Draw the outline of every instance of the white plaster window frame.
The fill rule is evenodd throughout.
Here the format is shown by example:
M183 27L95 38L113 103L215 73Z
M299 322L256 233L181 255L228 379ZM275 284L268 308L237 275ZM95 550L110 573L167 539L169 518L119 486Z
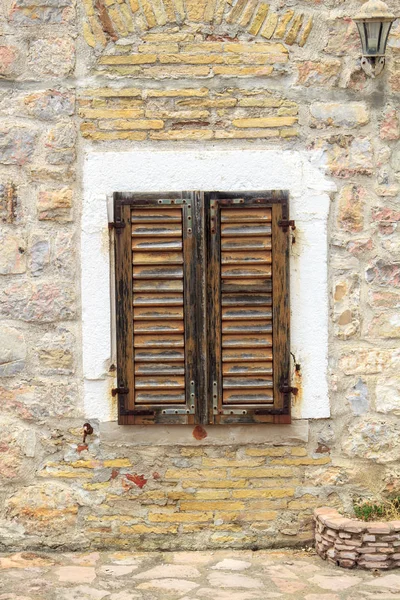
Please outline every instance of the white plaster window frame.
M85 417L105 422L117 420L116 407L111 396L111 390L115 385L115 374L109 371L114 358L112 354L112 314L110 298L113 283L110 276L110 237L108 231L109 202L114 192L154 192L184 190L227 191L288 190L290 217L296 221L296 242L292 247L290 263L291 349L301 367L302 379L301 399L293 402L292 419L319 419L330 417L327 373L328 367L328 249L327 230L330 202L329 192L335 191L335 184L327 179L313 160L314 154L305 151L257 150L248 149L230 150L212 148L199 150L136 150L120 152L86 151L83 174L84 190L81 237L82 275L82 338Z

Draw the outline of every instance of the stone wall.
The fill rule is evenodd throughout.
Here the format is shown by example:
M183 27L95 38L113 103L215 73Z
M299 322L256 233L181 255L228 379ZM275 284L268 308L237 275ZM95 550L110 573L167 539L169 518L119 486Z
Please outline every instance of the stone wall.
M380 79L368 79L359 67L359 42L351 17L361 4L356 0L299 1L213 0L83 0L4 0L0 20L0 210L1 226L0 283L0 547L62 546L71 548L108 545L147 548L167 548L233 545L251 547L303 542L312 538L312 507L330 504L350 508L352 497L396 488L399 479L400 385L398 340L400 336L399 156L400 22L396 23L389 41L387 66ZM83 424L80 287L80 216L82 208L82 167L85 152L138 148L251 148L309 152L310 159L336 184L338 192L332 195L330 226L330 375L331 419L309 422L309 435L291 441L289 432L269 443L201 444L136 446L133 433L129 442L108 441L94 419L95 434L86 448L81 438ZM307 361L307 347L296 360ZM296 382L301 389L301 371ZM266 439L274 437L267 428Z
M358 567L366 569L392 569L400 566L400 521L378 522L364 522L343 517L334 509L324 508L314 510L314 516L316 524L315 543L316 551L324 560L345 568L351 568Z

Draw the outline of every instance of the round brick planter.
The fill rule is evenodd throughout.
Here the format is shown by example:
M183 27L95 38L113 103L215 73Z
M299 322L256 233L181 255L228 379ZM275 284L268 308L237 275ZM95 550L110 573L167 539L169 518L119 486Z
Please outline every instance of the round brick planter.
M380 522L365 522L344 517L335 509L326 507L314 510L315 530L315 545L318 555L325 560L345 568L386 569L392 569L400 566L400 521Z

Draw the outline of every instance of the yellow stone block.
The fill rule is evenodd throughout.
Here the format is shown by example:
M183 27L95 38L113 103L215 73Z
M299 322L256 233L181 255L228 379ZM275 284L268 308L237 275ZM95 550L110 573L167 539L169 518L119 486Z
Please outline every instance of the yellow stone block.
M187 500L194 499L194 495L183 491L170 491L166 493L169 500L179 501L180 500Z
M179 131L175 130L171 131L159 133L151 133L150 138L154 140L188 140L209 139L213 139L213 131L205 130L181 130ZM193 478L193 473L189 475Z
M98 468L102 466L102 462L101 461L91 460L80 460L69 463L70 466L74 468L87 468L91 469Z
M157 23L156 20L151 2L148 0L141 0L142 11L143 11L144 16L149 28L151 28L155 27Z
M288 138L295 137L299 135L299 131L296 129L293 128L289 129L284 129L280 130L280 136L283 138Z
M314 18L310 17L307 22L305 26L299 42L299 46L302 47L304 46L308 38L313 26L313 19Z
M223 52L224 43L220 42L205 42L201 43L197 43L181 44L181 51L188 53L204 53L202 54L217 52Z
M269 128L288 126L295 124L297 122L297 118L293 117L262 117L260 118L248 118L234 119L232 123L235 127L244 128L264 127Z
M93 16L95 13L92 0L83 0L83 5L85 12L87 16Z
M207 522L211 520L213 516L213 512L205 513L207 512L187 513L174 513L170 514L158 513L154 513L150 512L147 519L151 522L166 522L170 523Z
M306 465L304 466L317 465L321 465L328 464L332 461L329 456L318 458L317 459L304 457L305 458L289 458L275 459L271 461L271 465L288 465L299 466Z
M222 519L224 522L224 524L233 522L237 520L239 516L240 513L236 511L237 512L222 512L216 511L215 515L215 519ZM223 526L224 525L220 526L223 527Z
M106 489L110 486L110 482L101 482L97 483L87 483L83 484L83 488L88 490L93 491L104 489Z
M249 484L247 480L241 479L243 480L236 481L224 480L220 481L216 480L211 483L207 480L203 481L199 480L182 480L182 488L208 488L212 486L213 488L226 489L237 489L246 488Z
M242 510L245 508L245 504L242 502L236 502L220 500L220 501L204 501L181 501L180 506L180 510L185 511L202 511L223 510L227 511L232 510Z
M219 75L232 77L255 76L266 76L270 75L273 71L273 66L251 67L223 66L217 66L213 68L214 75Z
M109 522L115 522L120 521L125 522L130 521L133 519L132 515L88 515L84 517L86 521L92 522L95 521L104 523Z
M227 4L232 4L232 2L227 0L217 0L217 4L214 16L214 23L219 25L222 21L225 9Z
M244 27L248 26L254 13L258 3L258 0L249 0L238 22L241 27Z
M104 467L114 468L121 468L133 466L130 460L126 458L116 458L118 459L114 459L104 460Z
M324 504L323 500L316 498L311 499L307 500L300 499L289 502L288 507L289 510L311 510L315 508L323 506Z
M141 523L136 525L128 526L123 526L119 527L119 532L122 534L128 534L132 533L139 534L175 534L178 530L177 526L162 527L142 525Z
M157 66L147 67L145 72L147 76L152 77L157 79L189 77L203 77L208 76L210 72L210 68L207 66L171 66L167 67L164 65L162 66Z
M153 119L136 119L128 120L120 119L122 120L100 121L99 124L99 128L105 130L156 130L163 129L165 123L161 120Z
M239 515L239 520L244 521L270 521L274 520L278 517L279 513L275 511L247 511Z
M110 6L108 9L109 16L110 16L118 32L121 36L126 36L129 32L129 31L123 19L119 9L115 6Z
M176 21L175 11L174 7L174 3L173 0L163 0L163 4L166 16L167 22L168 22L172 23Z
M110 65L127 65L148 64L156 62L157 58L156 54L143 54L125 55L116 55L102 56L99 60L99 64Z
M151 500L156 500L165 499L165 492L161 490L151 490L153 491L148 491L141 494L140 497L141 501L150 499Z
M208 96L209 92L208 88L193 88L173 89L167 90L163 89L161 90L149 89L145 92L147 97L200 97ZM192 450L190 449L181 449L181 454L183 450ZM199 448L193 450L203 450Z
M236 22L239 18L247 3L247 0L238 0L233 8L229 13L226 19L227 23L232 23Z
M77 479L88 479L93 477L93 473L87 472L69 471L65 470L51 471L46 469L37 473L42 477L54 477L58 478Z
M187 0L185 3L188 21L200 22L204 20L204 14L207 3L207 0Z
M158 58L161 64L206 64L221 64L224 62L223 57L217 54L195 54L180 53L176 54L160 54Z
M291 477L295 475L295 471L292 469L283 467L281 468L276 468L267 467L263 468L255 468L251 469L245 468L236 468L229 470L232 477L259 478L270 478L268 477L278 478L282 477L283 478ZM271 464L288 464L284 461L287 459L281 459L281 463L277 459L271 461Z
M140 7L139 4L138 0L129 0L130 7L132 12L135 13L139 10Z
M81 92L82 96L97 97L113 97L117 98L122 97L136 97L141 95L141 90L137 88L130 88L114 89L110 87L108 88L89 88Z
M96 40L94 35L88 23L87 22L83 22L83 33L86 43L90 46L94 48L96 44Z
M277 39L281 38L285 35L286 29L294 14L294 10L289 10L280 18L279 22L274 34L274 37L279 38Z
M277 111L277 115L280 116L294 116L298 114L298 108L297 106L295 107L282 107Z
M261 3L258 8L256 13L250 26L248 29L248 32L253 35L257 35L260 30L265 19L269 11L269 4Z
M151 3L156 19L158 25L161 26L166 24L168 19L167 18L162 0L151 0Z
M305 15L301 14L296 16L291 27L285 40L286 45L293 45L301 28L303 23L304 16Z
M288 502L290 500L279 498L280 499L273 498L270 499L247 500L246 505L246 510L250 512L251 511L261 511L273 509L276 510L280 509L287 508Z
M144 109L122 109L118 110L108 109L80 109L79 112L79 116L86 118L96 119L99 118L105 119L128 118L135 118L144 116Z
M168 43L175 42L193 41L194 37L194 34L187 33L183 32L177 33L149 33L143 36L143 39L153 42L164 42Z
M283 44L279 43L272 43L256 42L244 43L246 42L238 43L233 43L229 42L224 45L224 50L228 52L237 53L242 53L249 54L253 53L272 54L288 54L288 51Z
M152 110L147 110L146 113L146 117L150 118L171 119L177 121L181 120L185 120L206 119L210 117L210 111L200 111L190 110L174 111Z
M226 108L233 107L237 104L237 100L234 98L228 98L224 99L217 99L213 100L209 99L205 100L199 100L195 99L191 100L180 100L176 102L177 106L183 106L211 108Z
M217 3L217 0L207 0L206 6L204 12L204 16L203 18L204 22L208 23L212 21L214 16Z
M83 137L95 141L113 141L120 140L139 141L143 141L147 138L147 133L138 131L132 132L121 131L117 132L95 132L82 133Z
M243 460L238 460L222 458L202 458L202 466L207 467L255 467L259 466L264 463L264 459L252 460L247 459Z
M134 25L132 17L130 10L127 5L123 3L124 4L120 4L120 10L127 29L130 34L134 31Z
M281 478L260 478L252 479L251 483L251 487L260 489L269 488L275 488L280 487L283 485L293 487L299 486L301 483L300 479L292 477L290 478L285 478L283 482Z
M254 448L247 448L245 452L250 456L262 456L266 457L275 456L284 456L288 451L288 449L284 447L271 447L267 448L259 447Z
M190 448L181 448L179 453L183 456L188 457L192 457L201 456L205 453L203 448L192 448L188 447Z
M184 479L189 479L194 480L199 479L203 481L208 479L215 480L221 480L226 478L226 470L218 469L213 470L203 469L168 469L165 475L165 479L171 479L175 480ZM164 132L167 133L180 133L180 131L176 132ZM184 130L185 133L191 130ZM199 131L203 132L202 130Z
M293 456L300 457L307 456L307 449L303 447L295 447L290 449L290 454Z
M266 21L264 26L261 32L261 36L265 37L266 39L270 39L274 33L275 30L277 25L278 21L279 18L277 13L269 13L269 14Z
M294 496L295 492L295 488L278 488L276 489L258 489L236 490L232 491L232 497L238 499L255 498L259 499L266 498L284 498Z
M94 35L97 42L104 47L107 45L107 39L96 16L89 16L89 22Z
M227 499L231 497L231 490L218 490L212 489L210 490L203 490L195 492L195 499L202 500L210 500Z

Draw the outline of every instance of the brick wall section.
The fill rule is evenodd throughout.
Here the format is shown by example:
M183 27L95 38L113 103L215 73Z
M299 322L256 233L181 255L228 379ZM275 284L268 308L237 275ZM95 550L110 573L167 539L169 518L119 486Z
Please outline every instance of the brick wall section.
M334 564L347 568L359 567L366 569L392 569L400 566L400 521L380 522L372 522L368 523L343 517L336 510L328 508L317 508L314 512L316 526L315 541L315 547L318 554L324 559Z
M359 43L352 17L359 8L359 0L335 0L282 3L257 0L131 0L127 1L4 0L0 18L0 222L0 545L27 548L44 544L50 547L80 548L103 544L141 548L196 548L226 546L264 547L306 541L312 537L312 507L329 504L350 509L354 495L367 496L399 487L396 465L400 456L399 306L400 302L399 205L400 165L399 155L400 25L397 21L390 37L385 73L377 80L369 80L359 68ZM266 446L142 447L108 444L101 436L90 441L88 450L80 445L83 424L79 245L84 151L125 149L147 148L268 148L304 152L338 185L332 200L329 228L330 336L330 391L332 419L310 423L310 438L305 446ZM300 364L308 357L306 347L296 359ZM296 248L301 247L301 229L296 229ZM387 0L393 12L398 9L396 0ZM295 414L302 395L293 401ZM105 232L104 251L109 251Z
M42 462L31 485L24 486L9 497L5 504L5 515L10 524L10 536L4 536L0 548L36 545L94 547L133 547L139 549L162 548L169 549L229 546L250 548L271 546L271 532L274 532L274 546L311 542L313 537L312 509L327 503L341 504L337 494L314 484L314 476L331 462L327 455L308 455L306 446L256 446L215 448L211 446L199 447L146 447L117 450L91 438L88 445L74 443L79 430L70 429L70 433L57 436L55 431L47 441L47 455ZM24 536L17 535L23 527Z
M165 140L252 139L271 139L276 138L287 139L298 135L297 124L298 104L261 89L248 90L237 88L221 91L210 90L206 87L177 89L165 88L161 90L128 88L121 90L115 90L108 88L85 90L79 100L79 114L84 120L81 126L82 135L86 138L97 141L116 140Z

